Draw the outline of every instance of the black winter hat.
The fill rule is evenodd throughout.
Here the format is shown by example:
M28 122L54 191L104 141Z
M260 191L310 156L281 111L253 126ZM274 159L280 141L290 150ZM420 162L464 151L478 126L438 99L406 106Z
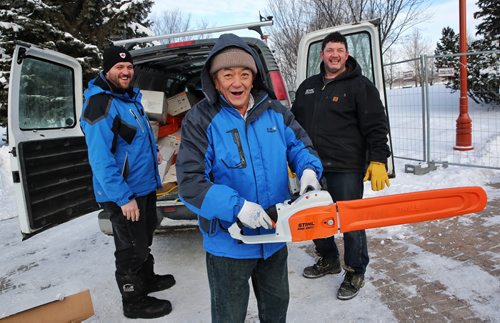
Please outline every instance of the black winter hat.
M133 64L133 60L131 55L124 47L118 46L112 46L105 49L103 53L103 73L105 74L116 64L120 62L129 62Z

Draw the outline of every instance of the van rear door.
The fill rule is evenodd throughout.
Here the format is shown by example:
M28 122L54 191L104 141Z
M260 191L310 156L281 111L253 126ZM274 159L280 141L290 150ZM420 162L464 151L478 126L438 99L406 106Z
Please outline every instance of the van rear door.
M30 44L23 43L16 46L12 62L9 89L8 124L8 137L11 155L11 167L21 232L25 238L50 227L98 209L93 197L91 171L88 161L86 144L79 126L79 118L82 106L82 71L80 65L76 59L53 51L40 49Z
M308 77L319 73L321 60L320 55L322 41L329 33L337 31L346 37L350 55L355 58L362 69L363 75L372 81L379 91L381 100L385 107L387 116L387 104L383 71L383 64L380 39L379 34L378 21L372 22L362 22L357 24L338 26L312 32L304 36L300 41L297 60L297 79L296 88ZM390 177L395 177L393 154L388 160L388 173ZM392 153L392 140L389 131L388 142Z

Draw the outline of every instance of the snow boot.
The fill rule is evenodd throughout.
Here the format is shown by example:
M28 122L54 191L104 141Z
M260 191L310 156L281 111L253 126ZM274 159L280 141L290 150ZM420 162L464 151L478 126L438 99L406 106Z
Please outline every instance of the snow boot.
M334 259L329 259L322 256L317 262L317 263L312 266L306 267L303 272L303 276L307 278L317 278L322 277L328 274L336 274L341 272L341 267L340 262L338 258Z
M345 276L343 281L338 291L337 296L338 300L349 300L353 298L358 295L359 291L364 285L364 274L356 273L351 268L346 268Z
M170 313L172 309L171 303L167 300L161 300L154 297L147 296L145 293L141 277L137 275L123 275L116 273L116 280L122 296L123 313L126 318L156 318L161 317Z
M143 280L145 287L145 293L147 294L167 289L171 287L176 283L173 275L169 274L163 275L159 275L154 273L154 257L150 254L147 260L143 265L142 269L140 270L140 274Z

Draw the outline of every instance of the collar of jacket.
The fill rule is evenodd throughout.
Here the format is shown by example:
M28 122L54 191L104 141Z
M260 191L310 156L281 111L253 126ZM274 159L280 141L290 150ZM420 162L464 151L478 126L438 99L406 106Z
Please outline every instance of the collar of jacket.
M255 116L259 115L263 109L264 104L263 106L262 104L265 100L269 98L269 94L262 90L252 90L251 93L254 99L254 104L252 109L248 112L247 117L247 121L250 116ZM231 111L233 111L239 115L240 115L240 112L229 103L223 95L219 94L219 104L222 108L227 107L225 108L230 108ZM257 115L257 111L259 111L259 112Z

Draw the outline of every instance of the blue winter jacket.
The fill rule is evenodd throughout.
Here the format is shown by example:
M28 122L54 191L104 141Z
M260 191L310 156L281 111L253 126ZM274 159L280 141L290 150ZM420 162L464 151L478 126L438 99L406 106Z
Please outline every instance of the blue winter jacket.
M253 50L236 35L226 34L221 36L210 53L202 72L202 87L206 98L194 105L183 119L181 131L181 141L176 166L180 197L187 207L198 215L200 229L203 235L205 250L213 255L234 258L267 258L283 247L283 243L258 244L248 245L231 238L226 229L237 220L237 216L245 200L260 204L264 209L268 208L291 197L289 192L287 165L300 177L305 168L312 168L320 178L322 171L321 163L306 133L295 120L290 110L276 100L273 93L265 87L262 79L263 67ZM255 102L254 106L248 113L246 120L223 97L218 94L208 72L211 60L215 53L232 46L239 47L252 55L257 64L258 72L252 91ZM254 235L274 233L274 229L268 230L261 228L254 229L244 228L244 235Z
M135 88L128 91L117 91L105 78L101 73L98 77L90 81L84 94L85 100L80 122L88 148L89 161L93 174L94 193L97 202L113 202L120 206L124 205L136 197L144 196L161 187L161 180L158 172L157 157L157 148L154 136L148 120L141 103L141 93Z

